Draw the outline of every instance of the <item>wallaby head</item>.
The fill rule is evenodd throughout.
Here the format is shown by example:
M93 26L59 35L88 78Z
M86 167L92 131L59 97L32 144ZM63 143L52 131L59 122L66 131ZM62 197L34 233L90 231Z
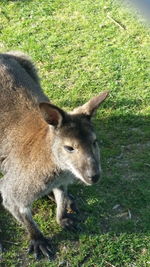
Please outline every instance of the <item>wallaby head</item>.
M72 172L76 178L78 178L88 185L94 184L98 181L101 176L100 155L99 147L97 141L95 132L92 125L91 118L97 109L107 96L109 92L104 92L99 95L93 98L82 106L75 109L71 112L67 113L61 109L49 103L41 103L40 108L53 133L53 138L52 151L56 161L61 170L67 170Z

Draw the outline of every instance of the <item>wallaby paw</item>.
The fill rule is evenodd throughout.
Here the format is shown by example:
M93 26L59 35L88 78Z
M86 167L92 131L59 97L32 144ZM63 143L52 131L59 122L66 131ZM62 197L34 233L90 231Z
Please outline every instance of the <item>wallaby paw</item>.
M29 254L33 253L35 254L35 258L36 260L40 260L42 254L50 260L51 258L51 254L52 256L49 240L44 237L38 239L37 240L33 239L32 238L28 251Z
M74 231L78 230L78 228L77 224L79 221L78 219L73 216L73 214L66 214L65 217L63 217L60 221L60 223L61 227L70 231Z
M67 213L74 213L78 214L79 212L79 210L75 201L72 195L70 193L67 197Z

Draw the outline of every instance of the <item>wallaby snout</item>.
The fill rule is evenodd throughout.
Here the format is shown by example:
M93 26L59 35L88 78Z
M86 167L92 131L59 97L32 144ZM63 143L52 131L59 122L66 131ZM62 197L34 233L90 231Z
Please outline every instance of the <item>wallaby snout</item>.
M101 179L101 170L100 161L96 161L94 165L94 166L87 167L86 170L86 174L84 176L85 183L88 185L91 185L96 183L100 181ZM99 149L98 152L99 154Z
M100 173L98 173L92 176L88 177L89 182L92 184L94 184L98 182L100 178Z
M95 154L94 156L92 152L91 155L91 157L89 161L89 163L87 159L86 173L85 178L85 182L89 185L95 184L96 183L100 181L101 177L101 171L100 154L99 148L98 146L94 148L94 154Z

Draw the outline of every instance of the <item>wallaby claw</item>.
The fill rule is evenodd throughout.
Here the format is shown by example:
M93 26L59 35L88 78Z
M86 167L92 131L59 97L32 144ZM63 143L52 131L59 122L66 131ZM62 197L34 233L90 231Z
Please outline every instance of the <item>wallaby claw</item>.
M40 238L36 240L32 239L29 247L28 252L29 254L33 253L35 254L35 258L36 260L40 260L42 254L50 260L51 258L51 251L49 241L45 238Z

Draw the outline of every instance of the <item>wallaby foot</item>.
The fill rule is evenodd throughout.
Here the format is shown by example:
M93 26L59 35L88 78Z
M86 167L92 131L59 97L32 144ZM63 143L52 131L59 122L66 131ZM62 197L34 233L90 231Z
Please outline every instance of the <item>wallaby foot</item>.
M43 236L39 237L37 238L39 239L32 239L28 250L28 254L34 253L35 255L35 259L38 260L40 259L42 254L50 260L51 258L51 248L49 240Z
M62 188L55 188L53 191L55 198L55 200L57 204L57 208L56 219L59 225L64 228L68 230L77 230L77 222L80 221L76 218L74 213L78 213L78 209L76 204L72 196L67 194Z

